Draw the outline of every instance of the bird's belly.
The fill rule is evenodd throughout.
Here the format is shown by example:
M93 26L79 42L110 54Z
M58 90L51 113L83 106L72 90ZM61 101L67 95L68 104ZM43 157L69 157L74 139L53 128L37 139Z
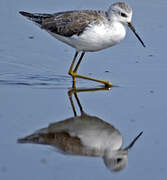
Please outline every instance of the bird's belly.
M98 51L107 48L108 48L118 43L124 38L126 33L125 29L123 25L119 23L118 25L111 26L102 24L102 25L93 25L88 28L80 35L74 35L70 37L66 37L56 34L48 32L51 34L57 39L71 46L77 50L78 51L91 51L89 52Z

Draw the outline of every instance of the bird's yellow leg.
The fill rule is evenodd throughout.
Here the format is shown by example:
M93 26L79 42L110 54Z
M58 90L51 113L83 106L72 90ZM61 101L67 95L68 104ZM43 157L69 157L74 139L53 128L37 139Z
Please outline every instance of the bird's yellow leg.
M69 73L68 71L69 75L71 75L73 74L73 67L75 63L76 59L78 55L78 52L76 52L73 59L72 63L69 69Z
M78 62L73 72L75 77L78 78L86 79L89 80L101 83L105 85L105 87L112 87L112 83L109 82L104 80L101 80L89 77L81 75L78 75L77 72L79 66L82 60L84 55L85 55L85 51L84 53L83 51Z
M69 70L69 74L72 76L73 80L73 88L77 87L76 86L75 84L76 78L80 78L89 80L101 83L105 85L105 87L109 88L113 86L112 83L108 82L110 81L101 80L85 76L81 75L78 75L77 72L79 66L82 60L84 55L85 55L85 52L82 52L82 53L78 61L78 62L75 67L73 71L73 67L75 63L76 59L78 55L78 52L76 52L71 65Z
M83 51L76 65L74 70L72 71L77 74L77 71L80 64L82 60L84 55L85 55L85 51L84 53Z
M113 86L112 83L108 82L110 81L101 80L90 77L85 76L76 74L75 76L76 78L80 78L89 80L97 82L104 84L106 88L109 88Z
M78 52L76 52L73 59L72 63L69 69L69 73L68 71L69 75L71 75L73 79L73 88L75 88L75 85L76 77L74 76L73 67L75 63L76 59L78 55Z

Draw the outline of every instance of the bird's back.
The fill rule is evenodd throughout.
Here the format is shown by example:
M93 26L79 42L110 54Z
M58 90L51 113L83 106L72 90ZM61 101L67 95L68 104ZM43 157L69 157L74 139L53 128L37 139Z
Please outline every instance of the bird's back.
M108 21L107 13L104 11L87 10L83 10L81 11L70 11L60 12L52 14L33 13L29 13L22 11L20 11L20 14L26 17L37 24L43 29L52 33L53 33L67 37L71 37L73 35L80 35L85 29L87 27L91 24L97 24L101 21L106 22L104 21Z

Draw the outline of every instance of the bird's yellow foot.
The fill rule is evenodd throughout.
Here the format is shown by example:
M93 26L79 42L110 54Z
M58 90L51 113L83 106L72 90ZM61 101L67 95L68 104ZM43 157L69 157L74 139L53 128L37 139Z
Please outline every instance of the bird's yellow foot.
M104 81L104 84L106 88L110 88L114 85L112 83L108 81Z

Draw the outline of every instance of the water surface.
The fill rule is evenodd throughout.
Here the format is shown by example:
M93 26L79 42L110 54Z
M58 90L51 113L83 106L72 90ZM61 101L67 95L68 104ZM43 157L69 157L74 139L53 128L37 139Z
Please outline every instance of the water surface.
M48 0L49 1L2 0L0 10L1 27L0 32L1 36L0 51L0 145L0 179L6 180L13 179L93 179L164 179L167 175L166 164L164 160L167 148L166 142L167 110L166 94L167 90L166 80L167 74L166 48L165 41L167 25L164 23L164 19L167 6L167 1L158 1L152 0L147 2L143 0L139 1L126 1L133 7L134 11L133 23L145 43L147 47L144 49L134 36L129 30L124 41L115 47L96 53L87 53L81 65L79 70L81 74L88 75L113 82L117 86L107 91L85 92L79 93L78 95L85 112L91 115L96 116L111 124L119 130L124 139L123 148L142 130L143 134L128 154L128 164L125 169L117 173L110 172L105 166L101 158L65 155L58 152L54 147L34 144L18 144L17 139L23 137L32 133L36 130L47 126L51 123L66 119L73 116L73 113L67 92L71 87L71 79L67 73L74 53L73 49L55 40L49 35L18 14L18 11L23 10L33 12L52 12L75 9L106 9L110 5L108 1L77 1L73 0L69 2ZM101 87L96 83L79 80L76 85L81 88L86 88Z

